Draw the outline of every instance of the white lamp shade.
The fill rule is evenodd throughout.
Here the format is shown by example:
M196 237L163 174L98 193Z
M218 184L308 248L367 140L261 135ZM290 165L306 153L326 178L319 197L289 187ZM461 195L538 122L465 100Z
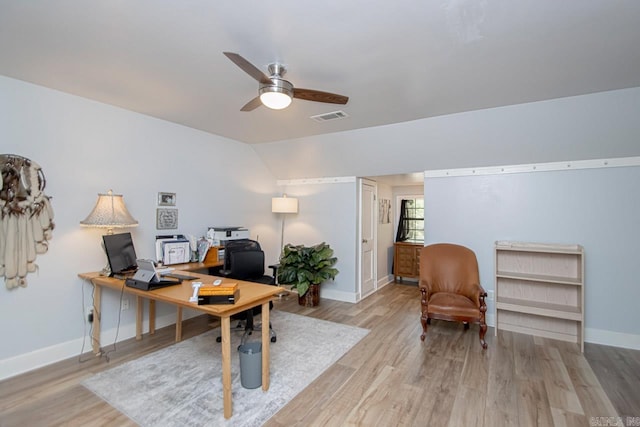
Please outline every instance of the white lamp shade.
M260 99L263 104L268 108L277 110L286 108L290 105L292 100L290 96L284 93L280 92L265 92L260 95Z
M123 200L123 196L115 194L110 190L107 194L98 193L98 199L95 206L91 212L80 224L87 227L112 228L118 228L133 227L138 225L138 221L134 219L128 211Z
M282 197L278 197L272 198L272 213L298 213L298 199L284 196Z

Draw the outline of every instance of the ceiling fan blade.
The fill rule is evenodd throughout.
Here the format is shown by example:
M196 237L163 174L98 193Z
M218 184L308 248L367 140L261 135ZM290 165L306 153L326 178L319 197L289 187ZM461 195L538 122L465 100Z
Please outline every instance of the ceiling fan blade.
M338 104L346 104L349 99L347 96L320 91L315 90L298 88L294 88L294 92L293 94L294 98L318 102Z
M254 98L247 103L242 107L240 111L242 111L246 112L251 111L262 105L262 103L259 96L255 98Z
M222 52L226 56L240 68L256 80L262 83L270 84L272 80L261 71L252 64L237 53L227 52Z

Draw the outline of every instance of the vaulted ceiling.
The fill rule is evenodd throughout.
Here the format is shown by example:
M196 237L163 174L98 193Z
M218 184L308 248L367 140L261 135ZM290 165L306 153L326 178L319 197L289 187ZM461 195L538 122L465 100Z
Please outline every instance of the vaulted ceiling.
M635 0L486 0L398 1L330 0L315 2L288 0L274 1L148 0L126 1L102 0L0 0L0 74L12 77L248 143L259 143L389 124L466 111L640 86L640 2ZM257 95L258 83L225 57L223 51L237 52L266 73L268 64L278 61L289 67L286 78L296 86L348 95L350 99L345 106L296 100L285 110L277 111L262 107L247 113L239 109ZM349 118L319 123L309 116L343 110Z

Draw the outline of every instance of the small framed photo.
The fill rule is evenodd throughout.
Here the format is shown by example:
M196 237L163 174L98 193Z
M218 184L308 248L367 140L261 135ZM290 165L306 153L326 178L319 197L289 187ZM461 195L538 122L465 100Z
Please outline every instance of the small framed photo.
M175 206L176 204L176 193L159 192L158 195L158 206Z
M157 211L157 223L156 228L159 230L178 229L178 209L158 208Z

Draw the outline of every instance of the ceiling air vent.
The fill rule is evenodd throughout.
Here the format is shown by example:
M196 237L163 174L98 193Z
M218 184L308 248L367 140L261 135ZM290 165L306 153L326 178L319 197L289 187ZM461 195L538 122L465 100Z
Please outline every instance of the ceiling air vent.
M310 118L317 122L323 122L335 120L342 119L349 117L344 111L338 110L340 111L336 111L322 114L318 115L312 116Z

